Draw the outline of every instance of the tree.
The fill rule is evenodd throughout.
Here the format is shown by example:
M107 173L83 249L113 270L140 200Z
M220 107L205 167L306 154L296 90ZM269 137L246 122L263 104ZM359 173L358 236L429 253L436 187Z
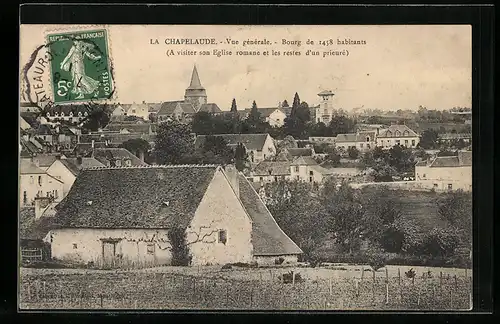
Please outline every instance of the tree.
M419 146L425 149L433 149L437 147L438 134L435 130L431 129L429 129L422 132L419 144Z
M285 128L286 134L291 135L296 138L308 138L307 129L307 124L310 120L310 112L308 104L305 102L301 102L298 93L295 93L291 111L290 116L286 118L284 126Z
M337 242L345 252L351 253L359 249L365 229L364 214L361 204L355 194L353 189L346 183L342 183L338 190L331 190L331 186L325 186L323 191L321 200L325 210L325 217L328 229L333 232Z
M354 121L348 117L341 115L335 115L337 116L333 116L330 122L329 127L331 131L332 136L335 136L339 134L344 134L352 132L354 129Z
M189 126L175 121L167 122L159 124L155 141L154 152L155 159L158 164L186 164L197 163L192 159L195 155L194 144L194 137Z
M283 230L304 252L305 258L310 260L313 256L314 252L322 243L326 234L326 224L322 207L319 201L312 196L309 184L296 181L280 181L266 184L265 189L267 206L278 224Z
M171 261L172 266L186 266L190 265L192 259L186 239L186 229L179 227L174 227L169 229L167 233L168 238L171 246L172 263Z
M122 147L129 151L139 158L144 159L151 148L150 144L146 140L139 138L134 138L136 139L131 139L124 142L119 146Z
M359 155L359 151L356 147L352 146L348 148L347 152L350 159L357 159Z
M453 227L457 229L463 244L469 247L472 245L472 194L458 190L453 192L446 193L439 197L437 202L439 215Z
M235 98L234 97L231 104L231 109L229 110L233 113L237 113L237 106Z
M284 149L291 148L297 148L298 146L297 141L291 135L287 135L283 140L278 143L277 148L278 152L280 152Z
M341 157L341 156L334 146L329 146L326 148L326 152L327 154L325 158L325 162L330 165L335 167L340 165Z
M242 143L238 143L235 150L234 156L235 166L238 171L242 171L247 167L248 159L248 155L245 147Z
M248 116L245 122L246 129L244 129L245 133L261 133L264 127L260 111L259 112L255 99L252 104L252 107Z
M89 112L88 117L84 120L82 124L82 128L88 130L92 131L96 131L105 127L109 122L112 114L110 106L106 104L102 105L96 104L84 104Z

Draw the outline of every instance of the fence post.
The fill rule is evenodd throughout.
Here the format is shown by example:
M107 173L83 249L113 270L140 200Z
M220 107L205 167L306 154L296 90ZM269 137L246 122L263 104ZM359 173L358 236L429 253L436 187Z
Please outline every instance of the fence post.
M31 301L31 293L30 284L28 283L27 287L28 297L28 301Z
M414 285L415 276L417 275L414 276L412 278L412 285Z
M103 308L103 294L100 294L100 307Z
M364 268L362 265L361 270L361 280L363 280L364 276Z
M329 292L331 297L333 293L332 289L333 291L332 286L332 280L330 276L329 278Z
M254 307L253 306L253 284L251 287L250 302L250 308Z
M453 291L454 290L450 289L450 309L454 308L453 307L453 294L452 296Z
M46 283L47 282L43 281L43 297L45 301L46 298Z
M457 288L457 278L456 273L454 276L454 280L455 288Z
M389 281L388 270L386 265L385 270L385 274L387 284Z
M440 288L442 285L443 274L442 271L440 271Z
M273 273L271 269L269 269L271 280L272 281L274 281L274 278Z
M400 269L398 266L398 285L401 285L401 276Z
M356 293L356 297L360 296L359 295L359 283L356 279L355 281Z
M389 284L387 280L386 283L386 305L389 304Z
M294 288L295 284L295 272L292 271L292 285Z
M417 304L419 307L420 303L420 292L421 294L420 285L417 290Z
M229 305L229 282L228 285L226 287L226 307L230 306Z

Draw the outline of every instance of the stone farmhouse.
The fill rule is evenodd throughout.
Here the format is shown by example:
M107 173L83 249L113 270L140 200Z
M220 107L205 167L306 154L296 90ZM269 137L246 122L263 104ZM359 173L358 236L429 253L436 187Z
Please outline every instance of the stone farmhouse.
M173 165L169 166L119 167L94 168L82 170L66 198L57 206L50 230L43 240L51 244L51 256L56 259L105 267L170 265L173 257L168 232L176 228L186 232L185 242L191 256L191 265L209 265L255 261L261 264L274 264L277 259L282 258L287 262L295 262L302 251L280 228L263 202L246 178L231 165L223 167L215 165Z

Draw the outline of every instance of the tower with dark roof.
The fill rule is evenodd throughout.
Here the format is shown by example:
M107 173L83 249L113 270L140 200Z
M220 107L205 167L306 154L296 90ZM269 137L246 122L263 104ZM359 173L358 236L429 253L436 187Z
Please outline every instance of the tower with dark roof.
M203 104L207 104L207 96L205 88L201 84L196 66L194 64L191 80L189 87L185 90L185 94L184 98L186 102L190 102L193 106L197 112Z

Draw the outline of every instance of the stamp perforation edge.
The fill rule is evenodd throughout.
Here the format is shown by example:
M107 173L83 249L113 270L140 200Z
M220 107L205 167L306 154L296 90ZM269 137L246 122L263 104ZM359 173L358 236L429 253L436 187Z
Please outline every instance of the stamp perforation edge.
M71 104L84 104L90 102L111 102L116 101L118 92L115 81L115 71L113 67L112 41L110 35L109 25L91 24L84 24L82 25L50 25L53 26L62 26L60 27L54 27L44 28L42 33L43 37L44 45L48 45L48 36L55 34L67 34L81 32L89 32L99 30L104 30L106 35L106 42L108 57L108 68L110 72L111 76L111 83L113 91L112 96L106 99L92 100L84 100L76 102L72 102ZM52 73L49 73L49 89L52 96L54 92L53 85ZM67 102L63 102L60 104L67 104Z

